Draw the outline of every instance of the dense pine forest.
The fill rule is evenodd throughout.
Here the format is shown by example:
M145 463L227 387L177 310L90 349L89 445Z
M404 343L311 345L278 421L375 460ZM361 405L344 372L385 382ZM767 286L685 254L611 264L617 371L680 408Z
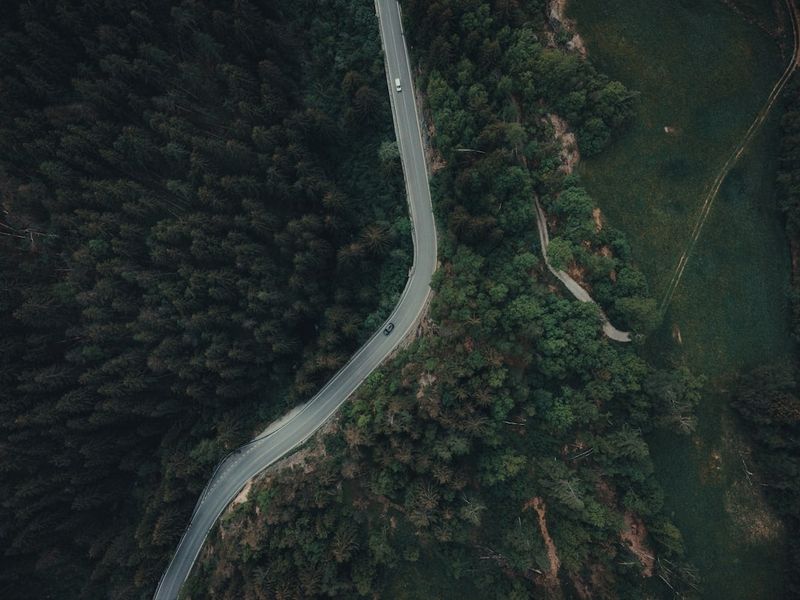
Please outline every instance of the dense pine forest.
M36 0L5 4L0 24L0 377L0 598L148 598L216 461L294 403L308 399L374 328L394 303L411 264L410 230L379 45L369 5L353 13L349 2L97 0Z
M701 384L684 366L659 371L646 364L635 344L619 345L604 338L597 309L565 295L543 265L532 203L537 194L550 211L551 233L562 240L564 266L581 265L605 309L635 329L637 339L653 325L653 304L623 236L593 220L594 204L577 177L565 174L550 115L567 120L583 153L601 152L630 117L635 95L566 48L567 32L547 16L544 1L408 0L402 2L405 32L418 67L417 80L431 141L432 189L440 224L441 266L434 280L435 295L423 334L367 380L332 425L284 469L272 469L251 488L247 501L231 509L211 536L185 592L188 598L262 599L351 598L631 598L692 593L703 585L683 556L681 535L665 514L644 435L656 427L691 433ZM351 19L367 37L378 25L364 6L363 19Z

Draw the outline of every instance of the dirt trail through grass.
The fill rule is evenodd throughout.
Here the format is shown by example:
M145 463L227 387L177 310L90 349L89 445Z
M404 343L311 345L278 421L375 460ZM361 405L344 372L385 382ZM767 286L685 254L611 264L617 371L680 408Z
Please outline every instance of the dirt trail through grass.
M691 254L700 236L723 182L756 134L760 129L783 90L795 71L800 60L800 13L792 0L786 0L786 4L790 14L793 37L793 53L790 61L785 71L773 87L764 106L758 114L746 132L743 139L730 155L715 179L701 207L700 213L693 228L689 242L681 255L660 306L660 310L662 314L666 311L680 282Z
M780 91L798 59L794 5L754 0L573 0L567 9L588 47L590 59L604 72L641 93L634 122L605 152L582 161L576 170L611 226L623 230L656 298L666 298L663 327L648 339L644 349L656 364L684 364L707 378L695 433L687 437L661 431L647 439L668 510L683 536L688 559L699 569L703 600L769 600L783 597L784 540L760 494L759 485L749 482L746 442L728 405L734 377L760 363L782 359L794 350L788 333L789 309L786 297L791 262L775 195Z

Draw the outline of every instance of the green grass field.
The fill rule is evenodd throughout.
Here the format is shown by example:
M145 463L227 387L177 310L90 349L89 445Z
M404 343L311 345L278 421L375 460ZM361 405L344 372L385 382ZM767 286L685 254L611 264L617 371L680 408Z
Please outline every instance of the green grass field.
M681 334L683 351L694 367L706 373L721 385L738 371L781 356L791 351L786 293L789 285L790 260L781 220L774 199L774 181L776 165L774 150L778 143L776 115L771 120L726 179L671 304L666 321L673 329L669 332L662 330L660 339L654 340L654 346L676 345L673 333L677 329Z
M786 295L789 273L788 251L774 197L778 119L774 114L723 184L660 330L648 341L647 352L658 362L683 362L709 379L697 434L690 440L667 434L654 435L651 446L668 505L686 540L689 557L702 571L702 598L749 599L781 597L781 534L770 521L756 487L750 486L745 475L746 449L727 404L727 392L736 373L762 362L776 359L793 350L789 339ZM717 0L572 0L570 12L586 42L592 60L603 71L641 93L635 122L605 153L582 164L578 172L613 226L625 231L657 299L661 300L709 185L760 108L784 65L776 42L763 30L775 28L776 19L765 2L736 2L744 11L738 14ZM751 526L755 521L764 526L757 533Z
M727 393L736 374L762 362L778 359L792 351L788 330L788 308L785 301L790 264L782 227L774 205L774 187L776 130L774 118L726 180L670 308L661 331L650 341L649 352L683 361L710 379L700 416L700 429L691 441L663 435L654 437L652 447L671 508L685 537L694 561L702 570L706 582L704 598L735 598L748 599L781 597L782 547L775 537L752 538L735 519L737 511L754 504L763 507L756 491L747 484L739 451L744 443L735 426L735 419L727 405ZM737 495L738 503L730 504L731 493ZM683 343L678 344L675 331L679 331Z
M635 121L610 150L583 165L580 171L591 184L594 195L610 221L627 232L639 261L647 272L658 298L688 237L704 191L761 106L782 66L772 41L716 0L685 2L657 0L583 0L571 2L570 9L589 48L592 61L604 72L641 92Z

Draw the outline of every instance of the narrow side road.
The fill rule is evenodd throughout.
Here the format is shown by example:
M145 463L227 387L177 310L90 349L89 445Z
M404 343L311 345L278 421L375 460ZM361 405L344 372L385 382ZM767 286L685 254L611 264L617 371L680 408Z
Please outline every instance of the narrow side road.
M414 260L406 286L396 307L387 321L395 325L389 336L384 334L385 323L307 404L282 419L281 423L232 453L220 463L199 499L189 524L168 567L155 590L154 599L159 600L175 600L195 561L210 531L223 511L250 479L309 439L339 408L359 386L398 346L415 327L429 299L431 278L437 264L437 240L419 120L415 102L408 54L402 31L399 6L394 0L375 0L386 64L387 83L391 100L394 123L401 156L413 229ZM401 91L396 90L395 79L401 81Z
M666 311L681 280L690 256L700 236L704 225L709 215L722 184L731 170L761 127L788 82L800 63L800 14L794 0L785 0L789 12L793 36L793 53L790 62L779 79L773 87L765 104L756 116L739 144L732 152L713 182L711 187L704 200L698 217L695 223L688 243L681 255L661 303L660 310L662 314Z
M546 216L538 198L534 198L537 226L543 258L548 269L556 278L560 280L572 295L581 302L588 302L597 305L596 301L568 274L551 266L547 254L547 249L549 245L549 235L547 229ZM600 309L603 333L611 340L625 343L631 341L631 336L629 332L619 330L611 324L604 312Z

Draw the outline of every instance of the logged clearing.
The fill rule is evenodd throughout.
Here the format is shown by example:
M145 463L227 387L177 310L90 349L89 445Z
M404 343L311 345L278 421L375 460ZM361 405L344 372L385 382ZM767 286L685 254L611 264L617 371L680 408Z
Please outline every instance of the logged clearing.
M544 501L539 497L535 497L525 504L525 509L532 509L536 512L540 531L546 548L550 569L544 574L543 581L544 585L552 592L560 589L558 578L558 574L561 565L555 544L548 530L546 520L546 509Z

